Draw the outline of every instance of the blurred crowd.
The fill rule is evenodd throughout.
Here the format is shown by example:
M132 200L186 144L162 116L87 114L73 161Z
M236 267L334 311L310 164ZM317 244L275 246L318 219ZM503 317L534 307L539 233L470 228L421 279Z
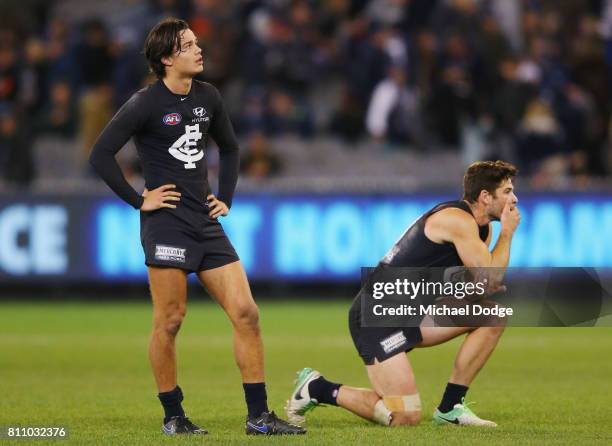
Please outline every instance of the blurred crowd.
M0 2L4 14L0 19L0 164L5 180L27 187L46 166L36 165L32 151L38 138L49 137L78 142L82 161L116 109L136 90L152 80L141 52L146 32L160 19L170 16L186 18L204 50L205 70L201 78L215 84L224 94L243 147L242 173L259 179L283 174L283 153L275 144L277 138L288 135L308 141L330 136L343 140L344 151L364 142L388 150L416 151L426 156L431 149L459 151L465 159L500 158L515 162L535 187L587 186L593 178L609 176L611 164L610 129L612 42L612 0L132 0L123 2L120 11L110 7L105 13L84 17L61 13L70 8L71 1L25 0L18 11ZM127 175L138 175L138 165L129 159L123 166Z

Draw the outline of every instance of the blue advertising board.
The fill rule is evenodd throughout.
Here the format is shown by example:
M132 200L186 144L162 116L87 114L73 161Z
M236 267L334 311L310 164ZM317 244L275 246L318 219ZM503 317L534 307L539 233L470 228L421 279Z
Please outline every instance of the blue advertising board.
M236 199L229 216L221 221L240 256L251 280L307 282L351 282L359 280L360 267L375 265L409 225L421 214L437 203L453 197L437 195L242 195ZM42 197L16 200L0 199L0 283L69 283L95 281L114 283L141 282L147 278L139 234L139 213L117 199L83 196L68 197ZM522 196L519 205L523 216L512 245L511 266L526 267L577 266L612 267L612 195L560 194ZM494 223L494 242L500 224Z

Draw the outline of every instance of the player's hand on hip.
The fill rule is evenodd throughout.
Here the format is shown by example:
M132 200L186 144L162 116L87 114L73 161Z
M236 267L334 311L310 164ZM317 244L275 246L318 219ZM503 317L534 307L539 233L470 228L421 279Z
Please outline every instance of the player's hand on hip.
M167 184L150 191L146 187L143 193L144 200L140 210L145 211L152 211L164 208L169 208L173 209L177 206L172 203L180 201L181 193L171 190L176 188L176 185L172 184Z
M521 217L519 209L516 207L516 203L510 200L506 202L501 214L500 220L502 231L506 231L508 234L512 235L520 223Z
M209 210L209 216L212 218L217 218L220 216L225 216L229 214L229 209L226 204L222 201L218 199L212 194L207 196L207 203Z

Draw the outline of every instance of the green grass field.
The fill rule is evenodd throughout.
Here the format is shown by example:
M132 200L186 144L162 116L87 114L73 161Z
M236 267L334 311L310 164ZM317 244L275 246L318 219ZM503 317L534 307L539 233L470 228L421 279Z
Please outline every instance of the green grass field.
M307 436L294 438L246 437L243 430L245 412L240 378L232 357L230 327L221 310L212 304L191 302L179 340L179 381L187 397L184 403L190 417L210 430L210 436L197 438L164 437L160 431L161 413L147 359L150 307L146 304L92 303L58 303L0 304L0 425L67 425L70 439L52 441L56 444L140 445L213 443L218 444L385 444L562 444L612 444L612 328L535 329L508 329L491 359L471 389L467 398L478 402L474 411L501 424L495 430L430 426L431 414L444 388L459 341L410 354L424 406L424 422L416 428L385 429L367 422L337 408L317 408L309 419ZM291 388L295 371L304 366L317 367L331 380L367 387L366 373L352 346L346 323L348 302L277 303L272 301L260 303L266 353L266 367L270 407L280 413ZM44 444L50 441L0 440L0 444Z

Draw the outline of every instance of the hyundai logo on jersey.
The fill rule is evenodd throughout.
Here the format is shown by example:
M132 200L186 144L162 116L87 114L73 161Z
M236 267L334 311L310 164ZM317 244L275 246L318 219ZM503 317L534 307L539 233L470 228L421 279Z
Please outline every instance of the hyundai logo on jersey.
M166 114L162 119L164 124L169 125L176 125L180 123L182 119L181 115L178 113L169 113L171 114Z
M197 107L193 109L193 111L194 115L198 117L203 117L206 113L206 109L205 111L204 107Z

